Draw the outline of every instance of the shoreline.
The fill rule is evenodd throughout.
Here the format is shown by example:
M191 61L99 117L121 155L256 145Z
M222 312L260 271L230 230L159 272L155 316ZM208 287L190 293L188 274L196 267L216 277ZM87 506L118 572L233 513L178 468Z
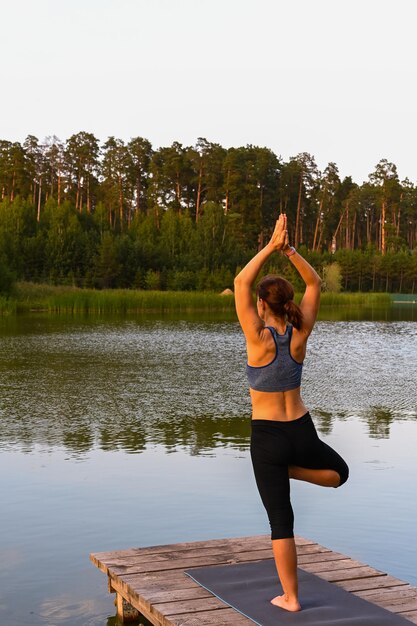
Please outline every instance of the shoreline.
M193 311L197 312L212 311L234 311L234 293L222 294L209 291L161 291L122 289L113 289L101 290L33 283L17 283L14 294L8 297L0 296L0 315L15 315L31 313L104 313L133 313L137 312ZM394 294L369 292L322 292L321 307L387 307L394 303ZM403 301L412 303L416 299L414 295L407 296L403 294ZM296 302L301 299L302 294L296 294Z

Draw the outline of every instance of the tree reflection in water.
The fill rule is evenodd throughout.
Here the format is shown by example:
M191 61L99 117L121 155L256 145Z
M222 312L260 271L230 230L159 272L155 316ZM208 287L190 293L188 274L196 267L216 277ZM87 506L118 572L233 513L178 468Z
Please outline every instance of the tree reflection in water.
M61 318L45 317L20 320L0 326L0 448L31 452L36 445L47 450L62 446L72 455L85 455L94 449L139 453L154 445L162 445L168 453L184 449L191 455L214 454L217 448L248 449L250 433L250 402L244 372L246 358L243 337L236 322L173 320L107 319ZM321 435L330 435L336 421L355 419L367 422L371 438L388 438L393 421L416 419L414 375L417 351L417 327L414 322L323 321L318 323L309 343L304 375L303 396Z

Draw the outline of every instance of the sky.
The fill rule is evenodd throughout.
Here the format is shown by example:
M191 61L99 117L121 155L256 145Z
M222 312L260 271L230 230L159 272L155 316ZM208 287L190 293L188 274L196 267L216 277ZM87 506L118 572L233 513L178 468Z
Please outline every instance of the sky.
M0 0L2 23L0 42L0 139L22 142L29 133L41 139L54 134L63 140L80 131L92 132L103 142L111 135L127 140L136 136L146 137L155 148L177 142L192 146L200 136L226 147L252 145L268 147L285 161L301 152L311 152L322 171L331 160L337 164L341 175L362 183L382 157L396 164L400 178L417 182L417 105L417 38L415 34L417 2L411 0L191 0Z

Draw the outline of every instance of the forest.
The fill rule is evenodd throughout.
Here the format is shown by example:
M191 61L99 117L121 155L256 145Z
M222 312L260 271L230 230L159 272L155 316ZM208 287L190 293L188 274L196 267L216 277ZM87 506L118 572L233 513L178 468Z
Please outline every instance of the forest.
M348 291L366 291L415 292L417 279L417 188L408 178L399 181L396 165L383 158L360 186L349 176L341 178L336 164L331 162L320 172L313 155L303 152L285 161L268 148L252 146L226 148L200 137L193 147L174 142L171 146L154 149L147 139L137 136L127 142L111 136L103 143L91 133L80 132L63 141L54 136L40 140L30 134L23 143L0 140L0 292L8 293L15 280L99 288L126 288L184 290L220 290L232 286L234 275L269 238L279 211L288 214L290 240L324 276L336 275L336 288ZM288 261L276 254L268 270L282 273L299 285Z

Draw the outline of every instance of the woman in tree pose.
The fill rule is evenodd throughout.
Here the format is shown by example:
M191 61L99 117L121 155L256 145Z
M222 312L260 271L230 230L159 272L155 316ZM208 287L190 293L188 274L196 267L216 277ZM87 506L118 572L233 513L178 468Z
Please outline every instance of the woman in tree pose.
M338 487L347 481L349 468L339 454L319 439L311 417L301 397L300 390L302 368L308 338L316 321L320 297L320 278L306 260L288 243L287 217L282 213L277 221L271 240L242 270L235 279L235 299L238 318L247 342L247 373L252 403L251 455L256 483L270 522L273 554L284 594L271 599L273 604L289 611L297 611L301 609L298 597L297 558L293 530L294 517L290 499L290 478L301 480L327 487ZM262 266L276 250L285 254L301 276L307 287L299 307L293 302L294 292L292 285L282 277L271 275L265 277L258 284L256 290L257 299L255 308L252 296L252 287Z

